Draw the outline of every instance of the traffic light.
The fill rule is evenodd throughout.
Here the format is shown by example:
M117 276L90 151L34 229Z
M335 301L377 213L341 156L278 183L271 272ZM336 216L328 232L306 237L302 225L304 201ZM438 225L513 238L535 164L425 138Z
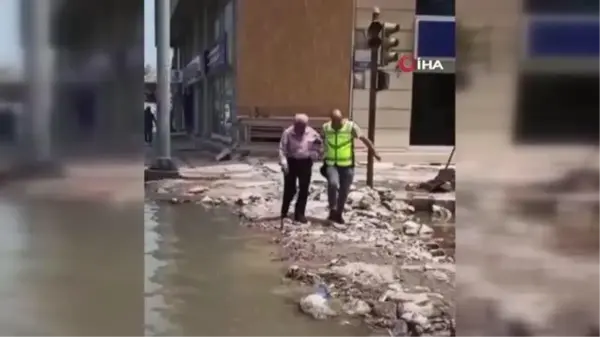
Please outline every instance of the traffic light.
M370 48L379 48L379 65L384 66L399 60L399 53L392 50L399 45L399 40L391 35L399 32L400 28L399 24L392 23L376 20L371 22L367 30L368 44Z
M367 30L368 44L369 48L378 48L381 46L382 40L381 32L383 27L380 21L372 21Z
M399 53L392 50L399 46L399 40L391 35L400 31L400 25L395 23L381 22L381 44L380 61L380 65L384 66L394 62L397 62L399 58Z

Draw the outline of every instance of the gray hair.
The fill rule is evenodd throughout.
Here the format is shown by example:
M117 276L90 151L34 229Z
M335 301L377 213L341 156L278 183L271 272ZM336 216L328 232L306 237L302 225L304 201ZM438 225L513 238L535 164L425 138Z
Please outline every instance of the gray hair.
M309 120L309 118L307 114L299 113L294 116L294 122L297 123L302 123L307 124Z

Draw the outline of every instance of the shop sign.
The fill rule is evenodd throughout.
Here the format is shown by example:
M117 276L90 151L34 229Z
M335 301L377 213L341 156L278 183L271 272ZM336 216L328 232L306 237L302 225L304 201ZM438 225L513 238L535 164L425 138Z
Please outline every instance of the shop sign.
M198 80L202 77L202 62L201 57L202 56L198 55L191 60L183 69L182 81L185 85L189 85Z
M205 70L207 74L215 71L227 64L227 41L226 36L223 36L214 46L209 49L205 51L204 60L205 58Z

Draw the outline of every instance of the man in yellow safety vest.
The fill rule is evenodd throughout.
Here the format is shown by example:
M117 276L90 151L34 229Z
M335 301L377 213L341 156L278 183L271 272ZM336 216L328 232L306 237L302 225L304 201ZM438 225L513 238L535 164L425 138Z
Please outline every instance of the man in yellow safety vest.
M329 215L328 220L343 224L344 222L342 215L344 208L354 176L355 156L354 139L359 138L368 149L373 151L375 157L378 161L382 160L375 150L371 141L361 133L360 127L354 122L344 118L342 113L339 109L335 109L331 112L330 121L324 124L323 128L325 148L325 170L328 186Z

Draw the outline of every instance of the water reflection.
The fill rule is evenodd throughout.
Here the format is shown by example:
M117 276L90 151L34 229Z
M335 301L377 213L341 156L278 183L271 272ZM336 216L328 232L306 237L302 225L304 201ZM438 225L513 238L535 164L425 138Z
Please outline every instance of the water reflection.
M236 218L224 211L206 211L195 205L173 207L169 205L159 206L149 203L145 205L146 223L146 333L157 335L351 335L362 334L366 332L355 327L341 325L337 322L315 322L298 314L293 305L272 292L280 284L280 274L279 266L270 261L269 253L271 249L265 237L254 237L239 226Z
M117 210L95 203L57 202L46 200L21 200L0 196L0 332L4 335L140 335L143 319L141 289L141 224L140 209L123 209Z

